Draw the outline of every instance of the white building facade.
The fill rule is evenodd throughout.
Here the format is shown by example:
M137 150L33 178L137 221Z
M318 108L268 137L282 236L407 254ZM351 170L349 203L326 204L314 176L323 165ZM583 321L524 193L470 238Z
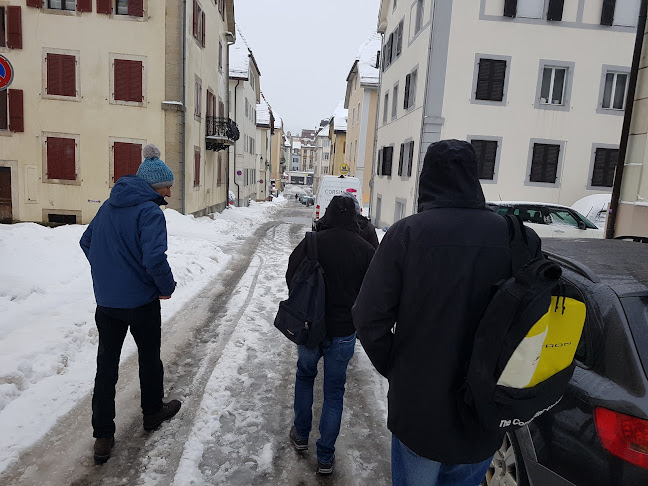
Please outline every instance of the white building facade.
M543 201L568 205L589 194L611 191L623 117L639 4L639 0L617 0L611 13L602 0L524 0L418 1L394 5L393 0L381 1L378 30L383 33L383 43L376 151L374 158L372 198L372 219L382 227L416 212L418 177L428 145L439 140L454 138L472 142L478 156L482 186L487 199Z

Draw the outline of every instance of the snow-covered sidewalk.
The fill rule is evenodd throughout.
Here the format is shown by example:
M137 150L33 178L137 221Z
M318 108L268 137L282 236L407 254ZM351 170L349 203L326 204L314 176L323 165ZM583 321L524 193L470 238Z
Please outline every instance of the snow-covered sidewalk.
M0 431L0 473L22 452L46 434L55 422L91 391L94 377L97 336L94 320L95 305L89 266L78 244L85 227L79 225L50 228L30 223L0 226ZM171 300L162 301L163 324L228 265L236 251L238 241L246 238L286 202L282 197L271 203L254 203L248 208L231 208L211 218L193 218L169 209L165 210L169 237L168 257L178 286ZM134 342L128 337L122 355L122 361L135 351Z

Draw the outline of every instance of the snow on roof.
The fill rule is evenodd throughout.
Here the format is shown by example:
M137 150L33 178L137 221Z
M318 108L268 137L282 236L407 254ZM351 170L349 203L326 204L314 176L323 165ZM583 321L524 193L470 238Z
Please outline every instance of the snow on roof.
M229 74L231 78L237 78L248 79L249 73L249 59L250 53L248 47L240 36L235 43L229 47Z
M329 137L330 129L330 124L328 124L324 127L323 127L318 131L317 136L320 137Z
M290 147L291 145L290 139L289 141L287 138L284 144L284 147Z
M270 109L268 103L263 98L260 103L256 105L257 125L265 125L270 126L271 117L270 114Z
M382 36L377 33L373 33L360 47L357 56L359 77L362 84L379 85L379 70L376 66L376 61L378 54L382 47Z
M293 140L293 149L301 149L301 142L299 140L295 140L294 142Z
M277 129L282 129L282 127L283 123L281 118L276 114L275 115L274 124L274 128Z
M337 131L342 131L346 132L347 128L348 113L348 109L344 109L344 100L342 100L336 109L333 116L334 130Z

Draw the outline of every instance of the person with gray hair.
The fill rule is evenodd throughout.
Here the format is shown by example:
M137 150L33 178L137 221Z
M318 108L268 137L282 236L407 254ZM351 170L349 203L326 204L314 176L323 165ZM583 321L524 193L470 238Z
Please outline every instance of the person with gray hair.
M115 432L115 396L121 350L126 334L129 329L137 345L139 358L139 372L144 430L150 431L175 415L182 405L178 399L163 403L163 365L160 358L161 340L161 323L160 300L170 298L176 286L167 258L167 236L166 221L160 206L168 204L164 198L170 196L174 178L172 171L160 158L160 150L154 145L146 145L143 151L144 159L135 175L122 176L113 186L109 199L102 205L80 240L80 244L90 264L95 296L97 304L95 318L99 336L96 377L92 402L92 419L95 463L104 463L110 458Z

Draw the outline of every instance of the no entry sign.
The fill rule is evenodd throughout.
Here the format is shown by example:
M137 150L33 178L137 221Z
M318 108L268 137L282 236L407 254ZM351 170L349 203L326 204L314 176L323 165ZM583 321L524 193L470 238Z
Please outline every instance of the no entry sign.
M11 64L7 58L1 55L0 56L0 91L5 90L9 87L13 79L14 72Z

